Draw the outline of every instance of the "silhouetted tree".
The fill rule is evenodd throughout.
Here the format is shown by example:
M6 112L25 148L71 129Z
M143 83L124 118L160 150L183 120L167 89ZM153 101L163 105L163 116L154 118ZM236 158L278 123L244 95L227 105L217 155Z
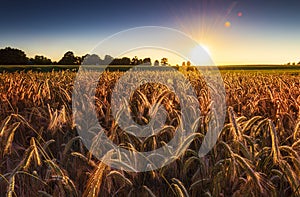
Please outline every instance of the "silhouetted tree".
M187 67L190 67L191 66L191 62L189 61L187 61Z
M80 65L82 62L82 58L77 56L75 58L75 65Z
M185 67L186 66L185 62L182 62L182 67Z
M90 55L91 54L87 54L81 57L82 63L86 57Z
M159 62L160 61L156 60L155 59L154 66L159 66Z
M131 61L130 62L130 58L126 57L123 57L122 60L122 65L130 65Z
M131 63L131 62L130 58L126 57L122 57L124 58L117 58L113 59L113 61L109 64L112 65L130 65Z
M113 61L108 65L121 65L122 63L122 59L118 58L114 58Z
M69 51L65 53L63 57L58 63L60 65L77 65L81 64L81 58L79 57L75 57L73 52L71 51Z
M27 58L25 53L21 50L8 47L4 48L6 49L0 49L0 65L24 65L28 64L28 58Z
M139 63L138 64L139 61L137 56L136 56L134 57L133 57L131 61L131 65L138 65Z
M151 59L149 58L144 58L142 62L144 65L151 65Z
M138 60L138 65L139 65L143 64L143 60L141 59Z
M164 57L164 58L161 59L161 65L165 66L168 65L168 59Z
M102 61L101 59L98 55L94 54L90 55L88 54L82 57L82 64L87 65L100 65L103 63L103 59Z
M105 55L104 59L102 63L104 64L102 65L108 65L112 62L114 58L113 57L109 55Z
M29 63L29 64L40 65L51 65L52 63L51 59L49 59L45 57L40 55L36 55L34 58L30 58Z

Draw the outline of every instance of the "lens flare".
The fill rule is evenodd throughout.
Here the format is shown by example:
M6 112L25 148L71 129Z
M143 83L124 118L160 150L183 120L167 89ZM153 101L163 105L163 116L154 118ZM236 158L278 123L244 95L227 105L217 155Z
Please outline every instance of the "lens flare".
M231 27L231 23L228 21L226 21L224 25L227 29L228 28Z
M208 47L205 46L201 44L197 46L192 49L189 55L189 59L191 60L194 65L201 66L207 65L208 61L209 63L210 55L211 55L209 50Z

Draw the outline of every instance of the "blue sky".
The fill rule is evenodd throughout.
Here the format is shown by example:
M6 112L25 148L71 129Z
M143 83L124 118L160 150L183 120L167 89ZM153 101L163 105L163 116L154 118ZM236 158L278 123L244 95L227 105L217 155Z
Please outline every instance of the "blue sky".
M137 1L80 1L76 0L70 1L60 1L56 0L48 1L29 0L25 1L13 0L5 0L1 2L0 11L0 47L12 46L24 50L30 57L37 54L44 55L54 60L58 60L66 51L71 50L77 55L83 55L89 52L104 38L120 31L130 28L150 25L171 27L184 32L200 43L205 45L210 51L213 58L217 64L229 64L284 63L291 61L300 61L300 1L289 0L285 1L276 1L242 0L238 1L222 0L189 0L185 1L169 0ZM107 54L113 54L113 51L107 51ZM230 26L225 26L226 21Z

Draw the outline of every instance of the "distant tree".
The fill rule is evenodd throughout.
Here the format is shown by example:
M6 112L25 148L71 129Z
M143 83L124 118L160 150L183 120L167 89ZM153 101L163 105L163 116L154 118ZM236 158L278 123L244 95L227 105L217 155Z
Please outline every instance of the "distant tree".
M108 65L121 65L122 63L122 59L120 58L114 58L113 61Z
M82 62L82 58L77 56L75 58L75 65L80 65Z
M131 65L138 65L139 61L138 57L136 56L134 57L133 57L131 61Z
M81 57L82 63L86 57L90 55L91 54L87 54Z
M87 65L101 65L103 61L98 55L94 54L90 55L88 54L82 57L82 64Z
M51 65L52 63L51 59L49 59L41 55L37 55L33 58L30 58L29 63L29 64L40 65Z
M136 56L134 57L133 57L131 61L131 65L139 65L143 64L143 60L142 59L138 59L138 57Z
M187 61L187 67L190 67L191 66L191 62L189 61Z
M120 65L121 59L119 58L115 58L108 64L111 65Z
M69 51L65 53L63 57L58 63L60 65L75 65L79 63L78 61L79 61L78 57L75 57L73 52L71 51Z
M144 65L151 65L151 59L149 58L144 58L142 62Z
M138 60L138 65L139 65L143 64L143 60L141 59Z
M0 49L0 65L24 65L28 64L28 58L27 58L25 53L21 50L8 47L4 48L6 49Z
M156 60L155 59L154 66L159 66L159 62L160 61Z
M117 58L113 59L113 61L108 65L130 65L131 61L130 58L126 57L122 57L124 58Z
M34 58L29 58L27 62L27 64L32 65L34 65Z
M108 65L112 62L114 58L113 57L109 55L105 55L103 62L103 65Z
M300 62L298 62L297 65L300 65Z
M185 67L186 66L185 62L182 62L182 67Z
M130 65L131 61L130 58L126 57L123 57L121 61L122 61L122 65Z
M161 65L166 66L168 65L168 59L164 57L164 58L161 59Z

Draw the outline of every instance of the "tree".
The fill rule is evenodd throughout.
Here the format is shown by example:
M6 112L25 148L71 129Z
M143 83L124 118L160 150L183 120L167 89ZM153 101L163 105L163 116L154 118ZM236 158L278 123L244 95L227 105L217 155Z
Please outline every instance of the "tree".
M77 65L81 64L81 58L79 57L75 57L73 52L71 51L69 51L65 53L63 57L58 63L58 64L63 65Z
M113 61L108 65L130 65L131 61L130 58L126 57L122 57L124 58L117 58L113 59Z
M164 58L161 59L161 65L163 66L167 66L168 64L168 59L164 57Z
M155 59L154 66L159 66L159 62L160 61L156 60Z
M88 54L82 57L82 64L87 65L101 65L103 61L98 55L94 54L90 55Z
M113 57L109 55L105 55L104 62L103 60L103 65L109 65L111 62L112 64L112 62L114 58Z
M21 50L8 47L4 48L6 49L0 49L0 65L27 65L28 63L28 58L27 58L25 53Z
M29 63L29 64L40 65L51 65L52 63L51 59L49 59L41 55L37 55L33 58L30 58Z
M139 63L138 57L136 56L134 57L133 57L131 61L131 65L138 65Z
M130 58L126 57L123 57L121 61L122 61L122 65L130 65L131 60L130 62Z
M131 60L129 59L131 58L124 57L122 58L115 58L108 64L111 65L130 65Z
M151 59L149 58L144 58L142 62L144 65L151 65Z
M77 56L75 58L75 65L80 65L82 62L82 58Z
M143 60L142 59L138 59L138 57L136 56L134 57L133 57L131 61L131 65L139 65L143 64Z
M91 54L87 54L81 57L82 62L83 62L85 58L89 56Z
M191 66L191 62L189 61L187 61L187 67L190 67Z

